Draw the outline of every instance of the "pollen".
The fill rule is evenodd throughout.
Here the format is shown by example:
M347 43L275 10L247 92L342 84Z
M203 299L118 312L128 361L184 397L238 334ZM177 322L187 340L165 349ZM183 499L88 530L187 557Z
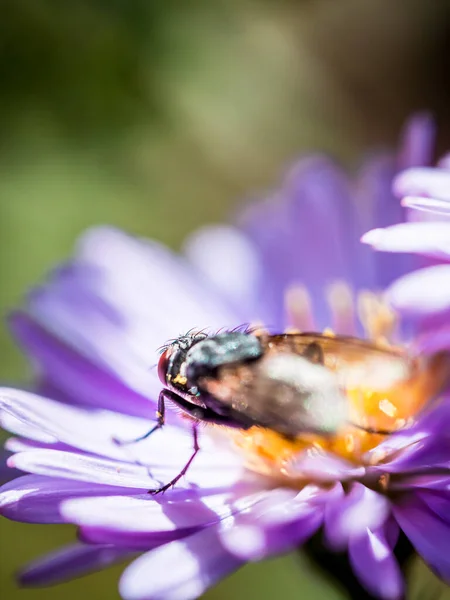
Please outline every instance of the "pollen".
M186 385L187 381L187 377L177 374L175 378L173 378L172 383L183 385Z
M396 415L397 409L395 405L387 398L382 398L379 403L379 407L382 412L390 417L394 417Z

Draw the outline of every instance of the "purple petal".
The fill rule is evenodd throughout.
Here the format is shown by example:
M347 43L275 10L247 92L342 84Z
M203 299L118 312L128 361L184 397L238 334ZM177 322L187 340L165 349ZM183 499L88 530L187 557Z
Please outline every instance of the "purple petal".
M430 168L422 167L424 168L411 168L399 174L394 181L393 188L396 195L401 198L407 196L423 196L443 200L450 201L450 173L444 169Z
M293 285L305 285L312 297L319 328L327 326L330 321L330 313L323 294L324 287L338 280L350 280L355 271L353 267L358 258L353 249L359 233L353 223L349 184L343 172L325 157L317 156L301 160L289 173L280 197L273 198L268 202L259 202L250 207L243 216L244 229L259 250L265 270L265 283L261 293L271 298L276 319L273 325L279 327L284 325L284 291ZM299 257L309 257L300 261Z
M147 532L137 531L115 530L99 527L83 527L79 529L78 535L80 540L86 543L104 545L112 544L116 547L140 552L149 550L190 536L196 533L202 529L201 527L183 527L170 531Z
M430 355L438 352L450 348L450 325L442 325L444 326L430 328L430 330L425 331L422 335L418 336L414 343L414 346L418 354L422 353Z
M415 493L416 497L426 504L430 510L440 517L445 522L450 525L450 485L449 486L446 491L442 490L420 490ZM448 480L450 484L450 476Z
M268 317L267 311L262 305L264 298L256 292L263 286L263 270L258 253L250 239L237 229L230 226L222 225L204 227L188 238L184 247L184 252L189 260L196 268L198 272L204 275L209 284L215 287L222 298L227 299L241 322L258 322Z
M60 513L60 503L70 498L96 496L104 496L120 494L123 488L110 488L92 483L86 483L64 479L58 479L36 475L26 475L6 484L0 488L0 513L7 518L23 522L38 523L62 523L67 521Z
M192 435L190 431L167 425L162 431L141 442L127 446L120 446L113 440L118 439L131 440L146 432L152 425L148 421L107 411L96 411L67 405L20 390L5 388L0 388L0 406L4 411L8 411L16 418L32 426L38 431L45 431L50 438L92 454L97 454L128 463L138 461L162 472L162 476L167 476L169 470L174 471L173 477L181 470L192 451ZM240 460L237 454L222 447L220 451L213 437L200 433L201 450L192 467L192 472L203 468L216 470L222 467L239 466Z
M62 390L65 395L74 403L84 404L139 416L151 416L155 408L154 401L150 400L153 389L155 398L160 385L155 380L149 379L148 396L144 396L136 392L123 382L114 374L97 365L74 349L44 329L23 313L16 312L10 318L10 326L16 338L33 361L37 361L48 382L58 390Z
M265 325L278 330L282 329L286 323L286 319L284 303L284 295L286 287L295 277L292 270L294 262L288 236L291 226L287 212L286 203L279 198L271 198L264 202L258 201L247 207L241 216L240 221L243 229L258 250L263 270L263 280L261 284L255 291L255 295L265 297L264 307L268 310L262 321Z
M130 336L134 344L138 341L143 352L150 346L154 351L169 338L194 326L215 328L237 325L238 316L224 304L222 298L195 271L185 260L158 243L134 238L112 228L104 227L94 229L84 234L79 243L77 257L81 263L86 262L101 270L102 278L98 283L96 290L99 296L104 297L126 318Z
M387 292L387 298L394 308L406 316L423 317L435 314L445 313L450 310L450 265L438 265L436 266L419 270L404 276L391 285Z
M285 467L286 474L292 477L304 476L306 479L311 478L316 481L333 482L356 478L363 476L365 471L363 466L358 467L332 453L317 452L316 454L302 451L291 460Z
M247 561L258 561L292 551L301 545L315 533L321 525L323 516L320 512L311 510L300 518L286 524L263 528L257 523L241 523L239 519L234 527L225 531L222 537L223 543L230 552L237 557Z
M231 524L224 521L219 529L221 539L227 549L234 555L244 560L257 561L281 553L287 552L299 546L319 528L322 522L324 501L316 503L314 496L327 496L327 492L315 488L315 492L308 497L301 493L296 497L294 490L276 489L269 493L265 499L247 511L237 514Z
M441 578L450 583L450 524L445 522L422 501L416 497L409 495L402 502L393 505L393 512L397 521L417 551L422 557Z
M424 489L450 491L450 476L442 475L414 475L410 476L403 476L400 480L391 482L389 487L394 491L405 491L413 489Z
M50 444L27 439L23 438L13 437L7 439L5 443L5 448L12 453L16 453L38 449L49 449L60 450L77 453L78 451L77 449L69 445L58 442L52 443Z
M368 232L362 237L361 242L371 245L374 249L389 252L398 252L419 253L450 261L450 223L442 222L416 222L414 223L403 223L383 229L375 229Z
M291 209L293 241L297 241L297 260L301 265L302 279L309 289L317 286L318 282L322 285L337 280L351 280L352 271L350 267L354 262L354 257L350 255L348 243L352 236L356 237L356 231L352 230L350 188L344 173L329 160L323 157L315 157L298 163L288 175L283 191L289 199ZM298 261L298 256L308 256L308 260Z
M450 153L447 153L439 159L438 163L438 167L443 169L450 170Z
M375 530L381 527L386 521L390 513L389 503L386 498L358 483L353 483L348 494L333 497L327 504L325 510L325 535L327 542L333 549L342 550L347 547L349 539L362 534L368 529Z
M364 534L351 537L349 545L349 557L353 569L363 585L370 593L384 600L398 600L403 597L403 580L401 572L390 545L387 540L382 528L374 530L367 528Z
M101 454L126 460L125 451L114 442L114 438L120 435L135 437L149 424L144 420L105 411L94 411L64 404L22 390L11 388L0 388L0 408L22 422L32 426L37 431L45 432L48 437L89 452Z
M422 474L430 476L437 475L444 468L449 466L450 457L448 431L448 423L450 419L450 397L444 396L427 411L411 426L395 433L366 454L364 458L369 473L373 471L399 473Z
M19 580L22 585L29 586L46 586L56 584L66 580L75 578L90 572L99 570L130 557L132 553L121 548L116 548L112 546L91 546L83 544L75 544L61 549L35 561L27 566L19 575Z
M450 439L432 435L422 435L418 433L410 438L409 444L406 437L398 438L398 445L392 440L374 449L369 455L373 457L374 462L380 460L385 452L386 456L379 463L367 468L368 473L373 472L388 473L437 475L443 469L447 469L450 476Z
M158 360L157 348L169 339L194 326L218 328L240 324L239 318L192 268L187 262L155 243L144 243L113 229L101 228L87 233L81 240L78 255L73 262L57 270L46 284L30 294L26 308L29 321L24 323L24 316L13 320L13 326L38 363L42 362L48 378L69 393L79 387L73 385L78 375L83 387L83 369L87 370L85 396L95 402L95 377L99 394L103 388L101 377L114 380L107 382L115 398L122 391L122 403L126 404L127 397L123 385L130 387L130 398L153 396L160 386L155 373L151 368ZM58 349L65 352L64 360L58 360Z
M441 199L421 197L417 196L405 196L400 203L405 207L422 211L436 215L449 216L450 214L450 201Z
M403 134L403 138L399 155L399 162L402 169L419 166L425 166L431 164L433 158L436 135L436 128L434 120L430 114L426 113L418 113L408 120Z
M37 443L41 443L44 445L57 443L57 439L53 436L37 428L29 422L25 422L0 409L0 425L2 429L16 434L24 439L32 440Z
M143 555L132 563L123 573L120 583L120 593L125 600L193 600L199 597L211 586L240 567L242 562L228 553L221 545L215 528L210 527L184 540L173 542Z
M393 195L391 190L392 180L395 174L395 164L390 156L382 156L371 161L366 165L359 182L357 210L359 211L361 226L359 230L359 237L369 229L386 227L405 220L405 212L398 201ZM364 287L382 289L409 270L411 266L411 258L406 256L396 256L374 255L369 251L363 266L365 271L369 270L372 274L370 280L365 283ZM367 250L359 244L354 251L357 255L364 254Z
M18 453L9 459L9 464L26 472L108 485L149 490L159 488L161 484L169 481L179 473L181 467L173 465L164 465L151 470L151 476L148 468L137 464L113 461L86 455L47 449ZM193 465L185 477L176 485L180 488L199 485L206 490L219 489L233 484L242 477L242 469L238 467L225 465L218 468L211 463L210 468L201 463L199 455L199 462Z
M392 514L385 524L384 530L389 547L394 550L399 538L400 530L398 524L395 520Z
M146 468L141 466L102 459L87 455L44 449L15 454L9 460L9 464L26 472L58 478L70 479L111 486L145 489L158 488L159 482L151 478Z
M203 527L217 522L241 510L246 510L266 496L266 491L251 492L242 485L225 492L210 493L200 490L179 490L175 488L171 494L152 496L147 494L110 497L106 498L92 498L69 500L62 505L61 511L66 519L79 525L100 527L116 530L126 530L134 532L152 532L167 531L189 527Z

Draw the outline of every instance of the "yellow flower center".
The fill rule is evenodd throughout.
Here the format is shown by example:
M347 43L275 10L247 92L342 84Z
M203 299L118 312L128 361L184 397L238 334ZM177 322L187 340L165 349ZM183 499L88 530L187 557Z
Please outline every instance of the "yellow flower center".
M375 447L391 433L411 425L429 402L433 401L449 380L450 366L450 353L440 353L433 356L409 356L403 349L389 345L388 339L394 328L392 313L372 294L366 293L359 298L359 313L373 344L361 344L361 355L352 362L341 359L337 351L330 355L324 352L325 360L324 366L333 371L348 402L348 422L332 433L322 434L303 433L294 439L286 437L270 429L255 427L248 430L230 430L233 441L244 454L248 468L259 473L281 480L293 487L300 487L305 484L305 478L298 474L294 476L288 467L292 460L302 452L315 453L329 452L356 465L363 464L363 455ZM297 323L306 320L298 315L309 313L308 299L303 290L290 290L287 300ZM341 338L327 331L326 335L345 345L347 338ZM338 289L341 308L343 296L342 289ZM301 299L293 306L292 301Z
M350 410L351 422L331 435L324 435L305 433L293 439L289 439L269 429L254 427L246 431L238 430L230 432L236 444L245 454L248 468L263 474L283 479L290 461L301 451L328 451L355 464L361 464L363 455L376 446L387 436L386 432L393 432L411 424L424 406L439 393L448 376L450 360L448 355L438 354L428 360L415 360L411 376L385 390L375 390L363 385L349 388L345 390ZM350 423L358 424L361 428L355 426ZM383 431L383 433L374 433L374 431ZM304 482L303 478L299 476L299 480Z

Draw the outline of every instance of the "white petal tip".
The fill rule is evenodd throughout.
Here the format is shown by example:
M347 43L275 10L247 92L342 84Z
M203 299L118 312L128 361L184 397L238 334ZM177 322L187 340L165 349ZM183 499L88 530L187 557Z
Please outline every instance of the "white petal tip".
M383 229L381 228L377 228L379 229L374 229L367 232L360 238L361 243L362 243L374 246L380 243L381 240L383 236Z

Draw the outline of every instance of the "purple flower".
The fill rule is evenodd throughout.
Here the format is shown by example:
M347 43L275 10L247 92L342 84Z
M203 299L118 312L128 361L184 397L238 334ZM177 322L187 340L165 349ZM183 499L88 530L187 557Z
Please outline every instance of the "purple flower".
M392 551L401 528L421 555L444 580L450 580L450 395L444 390L441 401L414 419L415 412L428 400L448 366L445 355L421 357L426 366L404 395L397 393L385 402L366 399L366 416L392 424L400 418L413 424L387 437L354 430L337 433L331 441L307 438L289 442L267 429L245 432L211 428L200 429L200 451L184 478L167 494L152 496L146 492L174 478L190 456L192 441L186 421L171 413L163 430L136 445L119 446L114 439L132 439L147 431L155 413L160 384L154 368L158 346L193 326L217 329L259 320L278 331L287 327L322 329L330 325L338 333L373 335L381 344L396 337L392 313L376 294L414 269L414 257L374 253L358 240L369 228L383 228L405 219L404 210L389 191L397 162L387 155L373 158L355 183L324 156L304 159L292 169L281 191L268 200L250 205L236 227L221 226L204 229L187 241L184 255L176 255L156 243L140 241L108 227L92 230L81 238L73 259L50 276L11 317L11 329L37 369L38 393L0 388L1 424L17 435L6 444L14 454L8 464L30 474L8 483L0 491L1 513L12 519L35 523L73 523L79 526L80 542L32 564L20 575L23 584L45 585L140 554L124 571L119 590L126 600L195 598L247 561L259 560L296 548L322 526L326 543L335 550L347 549L355 572L366 588L383 599L401 598L404 582ZM428 120L419 119L410 124L402 154L403 166L428 163L431 132ZM432 347L441 331L442 310L428 312L436 327L412 326Z

